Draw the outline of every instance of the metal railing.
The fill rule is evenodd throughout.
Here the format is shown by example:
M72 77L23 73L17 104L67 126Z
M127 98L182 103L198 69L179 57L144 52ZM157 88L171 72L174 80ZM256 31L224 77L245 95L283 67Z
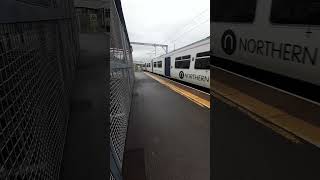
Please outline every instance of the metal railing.
M128 123L131 105L132 97L132 93L134 81L134 73L132 57L132 52L129 40L127 34L124 22L120 16L121 10L117 7L115 2L112 0L110 8L110 35L111 39L110 50L110 116L110 144L111 152L110 150L111 166L111 172L110 179L121 179L122 166L124 150L125 146Z
M74 75L76 61L79 55L79 49L77 29L74 19L72 1L64 0L47 1L43 0L22 0L18 1L2 0L0 8L0 111L0 179L58 179L69 113L69 96Z

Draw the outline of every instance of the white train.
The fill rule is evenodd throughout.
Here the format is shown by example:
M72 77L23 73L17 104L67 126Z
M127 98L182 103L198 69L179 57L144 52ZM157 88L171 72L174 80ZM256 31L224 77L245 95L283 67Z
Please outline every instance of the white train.
M171 78L186 82L197 85L202 87L209 88L210 84L210 37L206 38L191 44L178 49L169 53L148 61L145 63L144 68L147 71L151 72Z
M230 0L214 0L212 8L213 16L211 20L211 33L214 37L214 42L212 45L213 59L212 63L219 62L221 63L229 61L253 67L285 77L310 83L319 86L320 84L320 1L316 0L305 1L299 0L250 0L246 1Z

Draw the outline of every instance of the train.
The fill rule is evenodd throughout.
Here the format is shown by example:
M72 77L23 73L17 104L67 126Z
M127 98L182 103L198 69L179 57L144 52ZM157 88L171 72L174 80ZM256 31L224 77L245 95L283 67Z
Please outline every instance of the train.
M219 66L224 64L226 68L239 64L254 68L263 72L268 72L275 77L272 81L280 81L277 77L287 79L284 81L292 80L304 82L319 87L320 83L320 54L319 50L320 46L320 4L318 0L304 1L280 0L252 0L246 1L224 0L214 0L213 5L211 23L211 32L214 36L214 42L211 47L213 61L211 65ZM259 77L259 72L254 75Z
M170 78L178 80L185 82L205 88L209 89L210 87L210 37L207 37L191 44L185 46L173 51L155 58L153 59L147 60L143 66L143 70Z

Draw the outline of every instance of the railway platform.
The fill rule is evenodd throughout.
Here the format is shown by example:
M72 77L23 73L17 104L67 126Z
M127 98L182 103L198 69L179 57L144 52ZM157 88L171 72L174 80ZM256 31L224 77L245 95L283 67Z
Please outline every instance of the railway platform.
M211 69L213 79L211 86L213 87L211 93L211 106L215 107L211 113L212 123L212 134L211 143L213 143L212 155L214 160L212 166L215 179L257 179L262 180L277 179L289 179L293 180L312 179L318 179L319 175L318 163L320 162L319 134L320 130L318 115L320 108L318 104L282 91L253 81L218 68Z
M198 91L154 74L142 72L135 72L135 83L131 113L131 118L129 122L125 154L123 167L124 179L131 180L154 180L173 179L177 180L188 179L193 179L210 180L210 112L209 95Z

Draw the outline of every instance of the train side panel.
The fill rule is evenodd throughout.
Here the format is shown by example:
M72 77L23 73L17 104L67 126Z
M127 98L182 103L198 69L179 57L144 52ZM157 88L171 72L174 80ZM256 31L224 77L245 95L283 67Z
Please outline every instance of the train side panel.
M149 61L146 61L146 68L145 68L147 72L152 72L152 66L151 68L152 64L151 66L151 60L147 60Z
M197 56L196 58L197 53L199 53L206 52L210 50L210 40L207 40L207 41L199 43L199 45L187 50L174 53L170 56L171 58L171 76L172 78L187 82L193 84L203 87L208 88L210 88L210 69L195 69L195 63ZM184 69L176 68L175 65L175 60L177 57L186 56L186 55L190 55L191 57L190 62L190 66L188 69Z
M319 50L320 46L320 25L286 24L272 23L270 22L271 0L261 0L257 2L257 11L254 22L250 23L234 23L212 22L211 27L215 36L216 43L213 44L213 52L214 56L220 58L232 61L238 63L250 66L263 70L311 83L316 85L320 85L320 54Z
M202 87L209 88L210 84L210 68L208 63L208 68L204 68L200 69L195 67L196 61L200 61L198 60L202 58L197 57L198 53L210 52L210 37L204 39L186 46L174 51L156 58L146 61L146 71L165 76L182 81L197 85ZM188 69L183 69L176 67L175 63L177 57L181 57L184 56L190 56L190 63ZM166 58L170 57L170 65L171 66L167 65L167 71L166 70ZM207 58L208 62L210 57L208 55ZM169 70L170 75L166 74Z
M164 75L164 59L163 57L159 57L155 59L153 59L154 63L158 64L157 65L155 68L154 66L153 73L161 75Z

